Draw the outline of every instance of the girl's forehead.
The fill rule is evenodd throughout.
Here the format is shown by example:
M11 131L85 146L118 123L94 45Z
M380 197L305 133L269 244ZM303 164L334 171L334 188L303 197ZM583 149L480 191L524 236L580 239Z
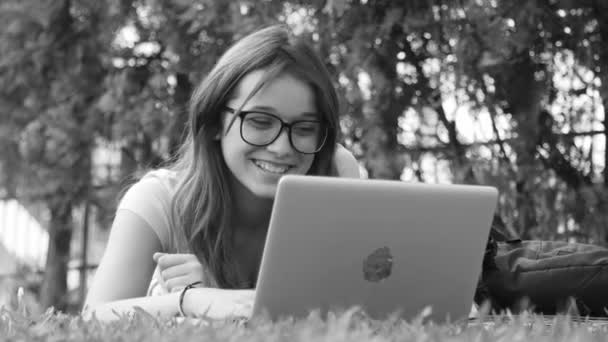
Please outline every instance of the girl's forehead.
M274 108L277 112L286 113L315 113L317 110L314 92L311 86L306 82L286 72L281 73L275 77L265 80L265 84L254 94L248 99L250 95L264 79L266 75L264 69L253 71L244 76L237 85L228 103L234 107L239 107L245 103L243 109L248 110L255 107L263 107Z

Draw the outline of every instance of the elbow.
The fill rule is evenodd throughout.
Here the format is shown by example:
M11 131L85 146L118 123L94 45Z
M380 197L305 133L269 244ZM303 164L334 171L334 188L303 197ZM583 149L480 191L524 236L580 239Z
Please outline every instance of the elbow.
M80 315L85 321L87 321L91 320L94 316L95 308L91 303L85 302L81 310Z
M93 303L89 302L85 302L82 308L80 313L80 317L85 321L89 321L93 320L104 321L104 322L117 320L121 318L119 314L114 310L106 305L106 303L100 302Z

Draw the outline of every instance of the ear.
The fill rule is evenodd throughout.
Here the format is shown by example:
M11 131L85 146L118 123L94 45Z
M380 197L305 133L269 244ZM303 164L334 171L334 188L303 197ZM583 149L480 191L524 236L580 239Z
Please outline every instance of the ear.
M222 139L221 138L223 133L223 128L221 125L220 127L217 127L213 130L215 130L215 134L213 135L213 139L214 141L218 141Z
M218 125L216 126L215 127L216 132L213 137L213 140L217 141L221 140L222 135L224 134L225 122L226 118L225 113L222 113L220 117L220 121Z

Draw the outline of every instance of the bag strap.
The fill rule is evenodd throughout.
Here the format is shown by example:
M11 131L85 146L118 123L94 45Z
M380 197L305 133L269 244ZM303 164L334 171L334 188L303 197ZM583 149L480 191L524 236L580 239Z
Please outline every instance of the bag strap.
M490 299L490 294L484 280L487 275L492 272L499 270L495 262L495 258L498 250L498 242L515 243L521 242L521 239L517 238L509 238L510 234L507 231L506 226L499 214L495 213L493 219L483 258L482 269L474 299L476 303L480 304Z

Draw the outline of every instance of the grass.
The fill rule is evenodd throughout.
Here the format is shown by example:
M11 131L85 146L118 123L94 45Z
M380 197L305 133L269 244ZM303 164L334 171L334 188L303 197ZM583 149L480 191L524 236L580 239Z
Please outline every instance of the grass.
M51 309L39 314L32 314L24 306L11 309L0 307L0 340L21 341L151 341L338 341L449 341L453 342L462 341L604 341L608 340L608 321L587 321L564 316L547 317L531 314L494 316L472 321L467 325L426 323L422 315L410 321L405 321L394 318L383 321L375 321L368 318L357 308L338 313L331 313L323 320L316 313L303 320L285 320L273 323L263 320L255 320L245 324L238 324L230 321L210 322L195 320L160 319L140 310L130 317L123 316L117 321L106 323L95 320L86 321L79 317L55 312Z

